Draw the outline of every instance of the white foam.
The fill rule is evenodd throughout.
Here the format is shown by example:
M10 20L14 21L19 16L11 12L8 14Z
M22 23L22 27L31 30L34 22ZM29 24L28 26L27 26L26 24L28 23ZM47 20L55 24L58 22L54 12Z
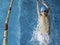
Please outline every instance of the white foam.
M40 29L40 20L38 18L38 23L37 27L33 30L33 34L31 39L30 42L34 41L33 42L36 40L39 42L39 45L48 45L49 43L49 37L48 33L44 34L41 34Z

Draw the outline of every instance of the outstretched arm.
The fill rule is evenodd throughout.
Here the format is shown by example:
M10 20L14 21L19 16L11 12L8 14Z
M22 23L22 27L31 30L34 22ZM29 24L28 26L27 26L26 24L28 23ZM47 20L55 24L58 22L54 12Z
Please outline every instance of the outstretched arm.
M42 4L48 9L48 15L50 15L50 7L46 4L44 0L42 0Z
M39 17L40 15L40 10L39 6L40 2L39 4L40 0L36 0L37 6L37 13Z
M42 4L48 9L49 9L49 6L44 2L46 1L42 0Z

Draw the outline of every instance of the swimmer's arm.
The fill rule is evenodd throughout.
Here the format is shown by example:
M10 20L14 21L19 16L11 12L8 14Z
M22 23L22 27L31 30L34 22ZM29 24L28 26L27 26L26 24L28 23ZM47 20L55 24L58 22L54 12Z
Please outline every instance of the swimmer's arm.
M50 9L48 5L46 4L44 0L42 0L42 4L48 9Z
M44 0L42 0L42 4L47 8L49 12L48 11L48 15L50 15L50 7L46 4Z
M39 17L41 15L39 5L39 0L36 0L37 4L37 13Z

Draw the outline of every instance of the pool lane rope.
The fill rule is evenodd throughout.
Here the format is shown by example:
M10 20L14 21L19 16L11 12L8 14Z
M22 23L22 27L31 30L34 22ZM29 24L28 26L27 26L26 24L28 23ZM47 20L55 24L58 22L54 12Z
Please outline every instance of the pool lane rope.
M8 40L7 42L8 38L7 39L8 35L8 24L11 11L13 2L15 0L11 0L8 11L7 16L5 21L4 30L4 36L3 41L3 45L7 45L7 44Z

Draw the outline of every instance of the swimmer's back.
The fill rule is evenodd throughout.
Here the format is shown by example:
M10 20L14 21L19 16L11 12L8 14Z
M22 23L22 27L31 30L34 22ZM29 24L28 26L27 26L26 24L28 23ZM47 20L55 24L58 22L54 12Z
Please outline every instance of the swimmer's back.
M40 20L39 18L40 22L40 29L41 33L49 33L49 18L46 16L40 16Z

